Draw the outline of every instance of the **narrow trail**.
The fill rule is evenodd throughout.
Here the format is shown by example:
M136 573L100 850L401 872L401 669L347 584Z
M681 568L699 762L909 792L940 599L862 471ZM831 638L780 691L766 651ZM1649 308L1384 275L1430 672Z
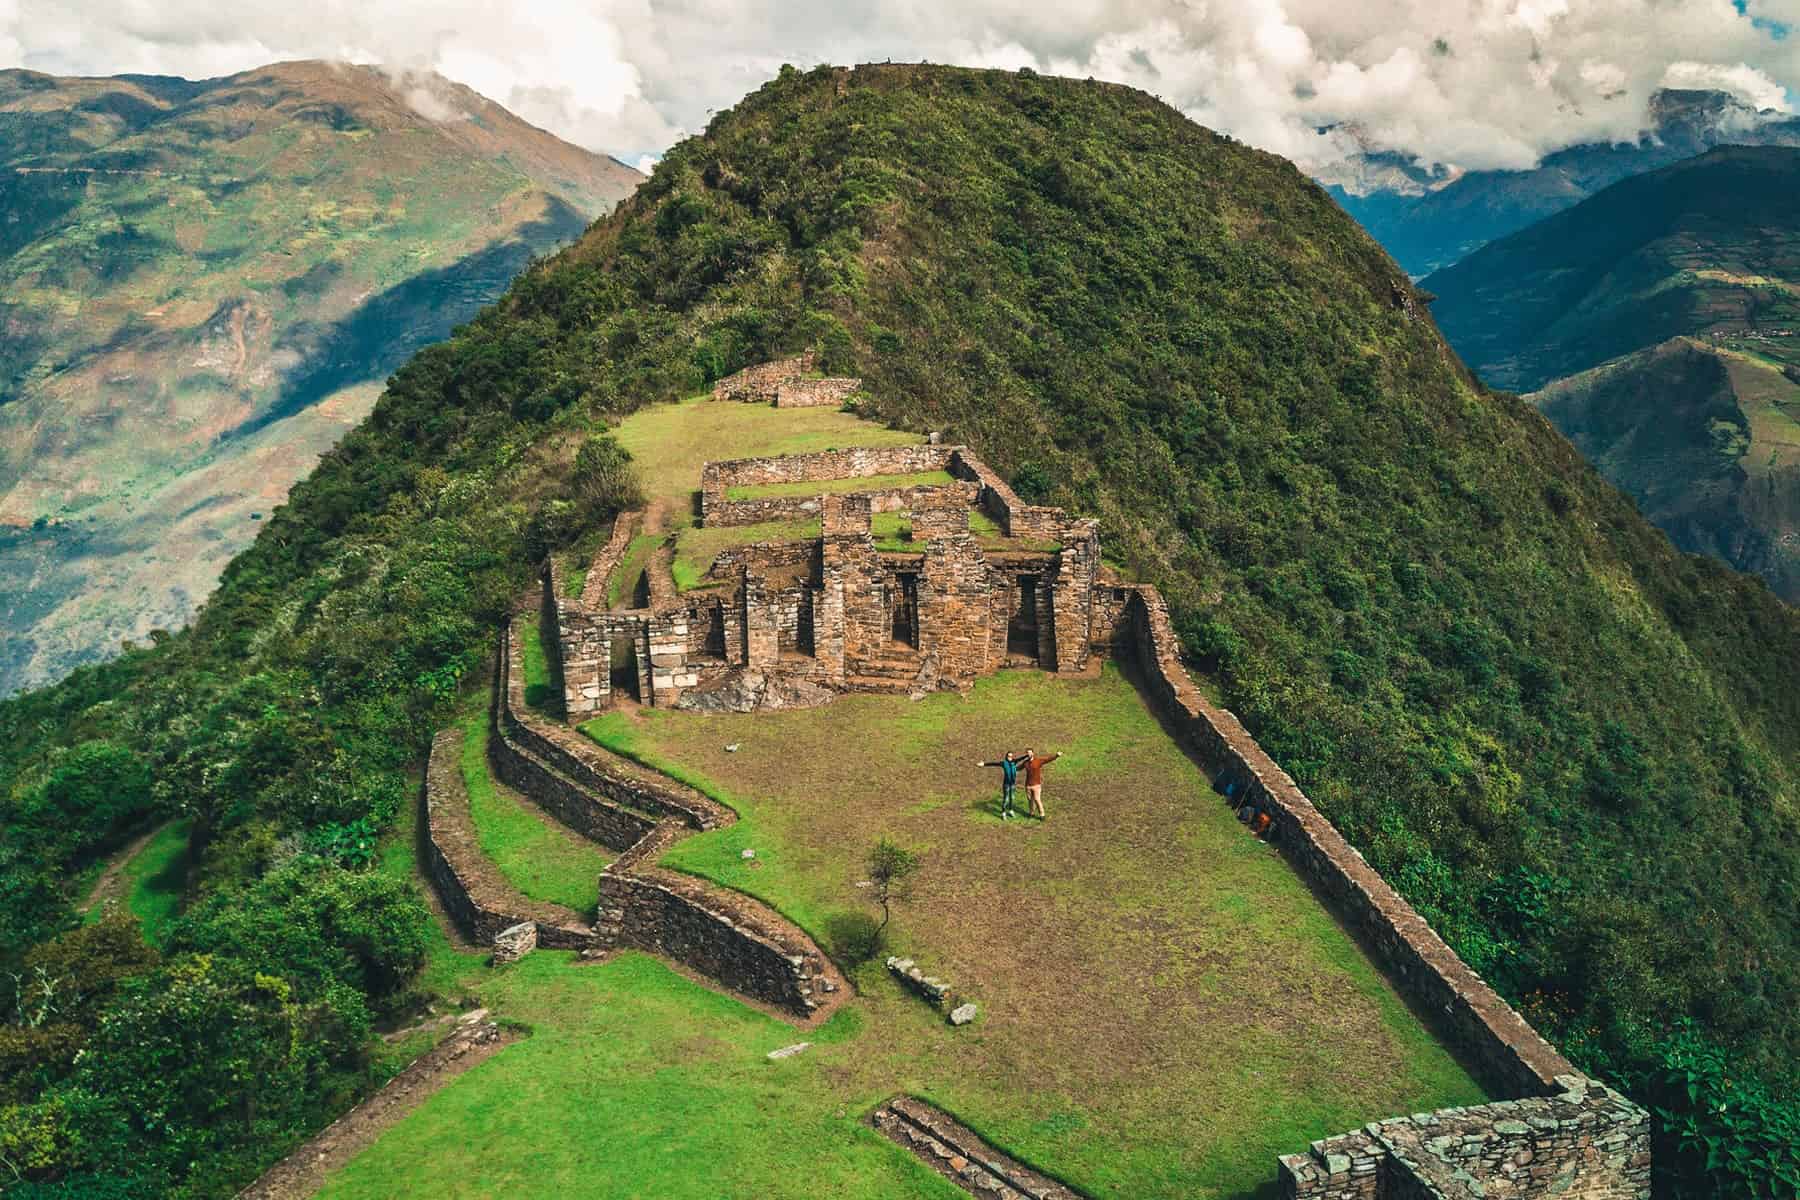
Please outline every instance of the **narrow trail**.
M302 1200L315 1194L328 1178L448 1083L525 1036L486 1020L486 1010L477 1010L461 1017L457 1029L432 1049L416 1059L378 1091L296 1149L238 1195L237 1200Z
M105 902L123 899L123 870L165 826L156 826L141 834L116 854L93 884L84 900L77 906L76 911L84 916Z

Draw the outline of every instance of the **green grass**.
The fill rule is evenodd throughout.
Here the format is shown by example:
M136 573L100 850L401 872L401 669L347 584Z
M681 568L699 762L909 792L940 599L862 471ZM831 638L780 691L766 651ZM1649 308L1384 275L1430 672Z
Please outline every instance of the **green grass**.
M138 920L147 941L160 946L178 914L190 864L189 853L191 822L178 821L162 827L122 869L121 878L125 906ZM98 919L100 905L89 916Z
M691 500L699 490L701 466L709 460L812 452L847 447L885 447L922 443L921 435L888 429L842 411L823 409L776 409L766 406L711 401L709 396L697 396L681 402L648 406L626 418L616 429L617 440L632 454L648 501L671 503L675 526L691 520Z
M738 810L736 825L679 842L661 861L765 899L829 947L842 947L873 914L857 887L863 854L878 836L892 836L924 856L916 900L897 909L891 948L917 957L983 1007L979 1032L938 1057L931 1034L886 1001L890 986L877 966L857 971L876 1038L859 1056L956 1113L1004 1148L1097 1194L1237 1197L1267 1184L1275 1155L1384 1115L1481 1100L1482 1091L1423 1027L1279 856L1244 832L1122 677L1110 667L1097 679L1066 680L1035 672L1007 672L980 682L969 699L850 696L809 712L712 717L653 710L610 713L581 727L599 743L677 776ZM1063 753L1047 770L1049 822L1003 823L997 817L998 772L971 763L1027 746Z
M656 550L666 540L662 534L639 534L632 539L608 582L607 595L607 607L633 606L637 585L649 565Z
M486 753L489 731L484 713L469 714L461 722L464 733L460 765L479 846L509 884L531 899L563 905L579 913L592 915L598 900L598 876L612 859L597 846L558 824L551 818L525 808L511 792L498 785L490 774Z
M826 494L858 493L894 489L931 486L950 486L956 479L945 470L929 470L919 472L882 474L815 481L794 481L727 488L726 497L731 501Z
M540 618L535 615L515 617L522 653L522 664L525 702L529 707L543 712L555 714L560 713L561 707L550 658L544 644Z
M706 572L722 551L762 541L790 541L814 538L820 536L821 522L815 518L809 520L768 522L738 526L690 527L682 530L678 536L671 570L678 590L690 590L700 584Z
M838 1017L821 1030L802 1032L695 984L641 954L626 954L599 966L572 967L568 954L539 951L509 970L489 975L479 998L505 1017L530 1023L533 1035L451 1083L328 1181L319 1200L358 1200L407 1195L468 1198L510 1196L708 1200L728 1196L951 1200L965 1195L862 1123L866 1112L905 1080L885 1077L893 1055L881 1055L879 1070L864 1062L881 1041L854 1012ZM815 1045L797 1057L770 1063L767 1052L804 1039ZM936 1021L928 1033L939 1053L953 1048L954 1036Z

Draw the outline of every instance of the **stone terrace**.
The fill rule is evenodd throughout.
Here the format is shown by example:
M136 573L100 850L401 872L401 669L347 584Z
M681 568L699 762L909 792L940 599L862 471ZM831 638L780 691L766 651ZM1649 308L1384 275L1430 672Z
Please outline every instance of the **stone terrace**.
M835 692L959 689L1006 665L1078 672L1089 667L1097 617L1093 597L1101 569L1097 525L1057 509L1026 505L965 446L918 445L715 462L702 470L701 517L705 528L818 517L822 533L806 541L750 543L721 552L711 564L702 588L683 596L667 585L666 571L652 571L650 607L620 613L600 605L640 518L623 514L590 569L579 600L568 597L555 561L546 565L545 625L556 630L566 713L575 718L605 710L621 693L652 707L816 703ZM730 488L927 474L948 473L950 484L731 500ZM875 513L903 513L910 539L905 550L879 549L872 530ZM978 539L969 524L977 512L999 527L1000 538Z
M821 533L811 540L751 544L721 553L710 569L704 594L683 596L653 586L650 609L624 613L600 611L595 602L628 542L635 517L622 517L578 599L569 599L554 560L546 568L545 627L554 631L566 713L577 720L608 706L622 689L649 706L707 707L711 695L793 696L812 703L837 691L959 688L1005 665L1080 672L1108 652L1138 665L1153 704L1233 806L1247 802L1271 816L1269 837L1412 1003L1493 1087L1516 1100L1378 1122L1281 1161L1283 1196L1337 1200L1563 1196L1614 1199L1649 1196L1647 1116L1623 1097L1583 1077L1459 957L1359 855L1231 714L1206 702L1187 676L1162 598L1148 585L1124 585L1104 576L1096 525L1056 509L1026 505L966 447L928 445L707 463L702 476L702 515L707 525L817 513ZM825 493L730 502L730 487L874 477L928 471L948 471L955 484L899 494ZM714 393L723 398L777 389L812 365L792 360L744 372ZM876 511L905 511L917 549L878 551L871 530ZM670 817L609 869L628 879L677 828ZM970 532L970 515L979 510L1017 544L985 547ZM700 969L758 975L759 968L729 954ZM603 880L602 928L630 925L611 916ZM643 875L643 883L677 892L676 880ZM690 934L679 927L666 935L678 947ZM753 995L775 986L758 976Z

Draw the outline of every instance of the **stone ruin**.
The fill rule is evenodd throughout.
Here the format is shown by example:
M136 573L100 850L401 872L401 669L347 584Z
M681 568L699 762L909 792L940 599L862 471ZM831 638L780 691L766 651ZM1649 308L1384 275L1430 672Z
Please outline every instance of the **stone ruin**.
M966 447L925 445L707 463L702 475L701 522L711 527L818 518L820 535L802 541L749 543L720 553L697 588L679 594L664 569L649 571L648 602L620 610L604 604L608 583L642 517L623 515L576 598L567 596L558 564L545 566L544 629L553 630L566 714L577 721L628 695L648 706L780 707L854 690L920 695L934 687L961 688L1004 666L1077 673L1107 654L1135 667L1149 701L1234 805L1248 801L1270 816L1269 840L1460 1058L1504 1101L1381 1120L1279 1160L1279 1194L1286 1200L1496 1200L1559 1196L1579 1200L1648 1200L1651 1135L1646 1111L1579 1072L1463 961L1359 854L1230 713L1206 700L1186 674L1166 606L1154 586L1119 583L1102 565L1097 525L1054 508L1026 505ZM666 815L603 875L602 914L590 938L666 952L748 994L809 1014L838 986L830 964L773 913L736 910L717 893L661 896L676 881L647 865L680 822ZM877 1112L875 1125L971 1192L998 1197L1070 1195L1062 1186L1009 1163L941 1113L902 1097ZM731 499L732 488L945 471L950 484ZM714 390L720 399L772 399L813 365L804 357L741 372ZM501 684L502 754L540 722L524 713L516 679ZM904 512L909 533L902 549L877 547L873 515ZM538 944L558 946L577 933L554 914L535 914ZM479 909L472 920L488 938L518 918ZM978 512L999 531L981 538L970 528ZM548 726L532 735L547 754ZM562 740L562 768L577 750ZM538 797L527 779L507 780Z
M652 571L647 606L619 611L601 607L607 581L630 541L634 518L623 518L589 572L581 599L568 597L554 560L546 571L545 614L557 632L565 712L575 719L604 710L623 693L648 706L772 708L820 701L843 691L923 693L938 688L965 689L978 678L1010 665L1079 672L1089 667L1096 641L1109 642L1118 606L1094 602L1102 564L1096 522L1023 502L964 446L919 445L707 463L702 476L701 517L703 528L818 517L820 536L800 541L751 543L720 552L698 588L678 594L660 571ZM828 492L731 501L729 489L779 483L832 481L935 471L952 475L952 483L839 494ZM910 537L904 550L878 548L871 528L875 512L903 512ZM970 531L971 514L980 512L998 527L999 537L979 538Z
M842 377L818 377L814 375L816 354L809 351L793 358L747 367L714 383L712 399L774 404L777 408L821 407L840 407L861 388L861 379Z

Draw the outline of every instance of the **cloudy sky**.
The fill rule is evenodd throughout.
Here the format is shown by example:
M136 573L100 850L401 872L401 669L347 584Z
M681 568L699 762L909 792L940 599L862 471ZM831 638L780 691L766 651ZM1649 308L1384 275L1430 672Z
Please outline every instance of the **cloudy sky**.
M332 58L438 70L573 141L635 162L658 153L787 64L922 60L1042 71L1122 81L1154 92L1198 120L1327 174L1351 145L1344 128L1355 128L1364 144L1466 168L1530 166L1542 154L1574 142L1635 137L1643 128L1648 95L1664 85L1723 87L1764 108L1800 108L1800 0L795 0L236 0L0 0L0 63L59 73L155 72L203 78L291 58Z

